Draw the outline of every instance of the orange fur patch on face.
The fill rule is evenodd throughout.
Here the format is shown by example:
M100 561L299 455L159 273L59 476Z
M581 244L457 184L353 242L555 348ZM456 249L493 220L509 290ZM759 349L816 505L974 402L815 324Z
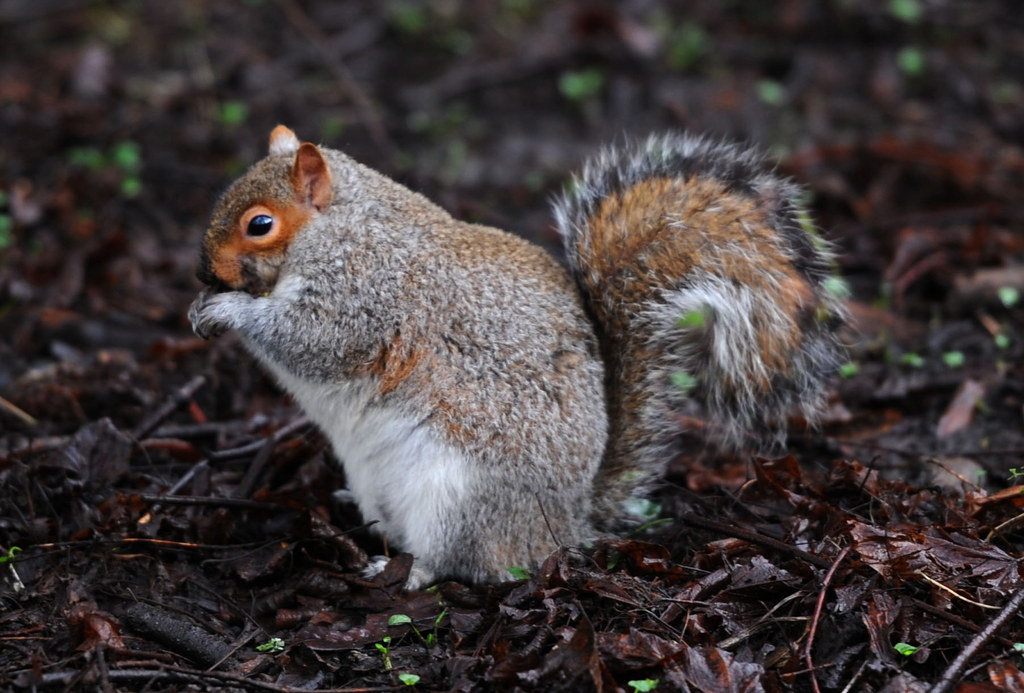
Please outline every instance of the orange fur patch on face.
M236 230L211 258L212 271L220 280L233 289L243 288L244 280L242 273L242 258L246 256L272 256L285 254L297 231L310 219L312 210L296 204L285 205L274 201L264 201L263 203L252 205L239 217ZM249 223L260 214L270 216L273 220L273 226L269 232L260 236L251 236L248 232Z

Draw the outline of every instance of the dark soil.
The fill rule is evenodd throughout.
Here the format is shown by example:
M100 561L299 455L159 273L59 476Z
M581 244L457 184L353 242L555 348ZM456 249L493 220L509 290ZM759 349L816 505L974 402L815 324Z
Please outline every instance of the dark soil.
M1024 312L1018 297L1024 290L1024 17L1017 0L913 0L744 2L631 0L613 4L524 0L388 2L2 0L0 9L0 683L3 690L393 690L414 676L423 690L621 690L802 691L1023 691L1024 494ZM363 527L357 508L331 498L344 483L323 440L230 337L204 342L192 336L184 314L196 291L197 244L216 193L265 151L268 132L281 121L305 138L333 145L443 204L457 216L507 228L554 248L548 201L588 153L624 135L681 128L759 144L808 189L815 217L840 251L840 271L852 289L851 357L821 431L794 430L788 458L765 460L683 452L658 495L664 521L641 533L555 554L532 577L491 587L446 582L429 591L402 592L409 557L400 555L372 582L360 577L365 556L386 550Z

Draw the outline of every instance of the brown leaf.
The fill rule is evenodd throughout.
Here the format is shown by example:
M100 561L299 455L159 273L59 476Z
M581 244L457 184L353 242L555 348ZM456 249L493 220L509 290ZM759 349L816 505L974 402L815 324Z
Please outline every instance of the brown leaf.
M112 483L128 472L130 455L133 443L127 436L119 431L107 417L93 423L83 426L66 446L60 450L48 455L36 464L39 469L61 469L66 475L66 480L74 485L92 486Z
M885 528L854 522L849 534L855 539L854 547L866 564L889 580L920 580L925 575L952 588L972 580L980 583L979 587L987 587L1007 592L1021 585L1021 578L1014 558L995 546L962 534L947 534L939 527L927 527L917 531L908 527L889 526Z
M765 672L764 668L760 663L738 661L729 651L711 647L692 647L686 649L677 660L679 666L668 668L665 673L665 683L675 690L721 691L732 693L753 693L765 690L762 683Z
M72 639L76 643L76 649L80 651L88 651L102 645L115 651L122 651L126 649L120 634L120 624L113 616L96 608L96 604L80 603L74 607L68 617L68 624Z
M631 627L626 633L602 633L598 635L598 648L605 659L616 662L617 666L625 667L631 670L639 670L672 661L688 647L683 643L670 641Z
M899 613L901 603L893 598L888 592L880 590L871 595L866 612L862 614L862 619L868 631L870 646L876 658L888 664L896 665L896 658L891 639L893 626Z
M1009 659L1000 661L994 661L989 664L987 668L989 679L996 691L1019 691L1024 690L1024 673L1019 669L1014 660ZM960 691L965 690L961 687Z
M941 438L957 432L969 426L971 422L978 403L985 394L985 389L982 384L972 379L967 379L962 383L939 421L937 429L937 436Z

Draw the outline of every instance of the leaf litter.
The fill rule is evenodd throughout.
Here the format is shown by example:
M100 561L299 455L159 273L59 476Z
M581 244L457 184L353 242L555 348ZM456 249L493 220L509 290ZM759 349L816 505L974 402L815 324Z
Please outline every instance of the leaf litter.
M0 685L20 690L229 690L400 689L410 673L425 690L620 690L783 691L1017 690L1023 688L1020 556L1024 555L1024 316L1014 295L1024 289L1022 122L1019 28L1013 2L979 2L963 17L955 5L931 5L915 25L880 3L723 12L713 1L679 8L594 8L566 3L484 3L476 11L437 4L284 2L206 8L187 3L15 3L0 23L3 38L0 127L16 135L0 155ZM684 446L657 498L662 519L640 533L562 549L524 579L485 587L443 582L427 591L402 592L411 560L375 539L352 504L332 493L345 484L326 444L229 338L210 344L190 337L183 315L193 294L196 242L216 190L261 153L267 130L282 119L309 137L343 142L353 155L433 196L458 215L510 227L548 243L546 200L586 152L626 131L687 127L775 145L784 171L810 187L814 215L839 246L840 270L852 290L851 360L820 433L795 428L787 458L718 458ZM934 72L903 74L889 60L913 40ZM587 75L586 92L560 93L561 75ZM393 556L372 581L362 574L368 555ZM257 648L277 636L284 650ZM420 18L441 29L420 33Z

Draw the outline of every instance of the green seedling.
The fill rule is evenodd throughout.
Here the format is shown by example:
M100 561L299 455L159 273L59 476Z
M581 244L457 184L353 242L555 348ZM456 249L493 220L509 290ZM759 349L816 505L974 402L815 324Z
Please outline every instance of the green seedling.
M844 279L838 276L833 275L826 278L823 284L824 291L832 296L843 299L849 298L852 294L852 290L848 282Z
M392 665L390 657L390 652L391 636L385 636L380 643L375 643L375 647L381 653L384 667L388 671L392 670Z
M921 18L923 14L923 9L919 0L890 0L888 7L889 13L896 18L902 21L910 24L917 23Z
M958 368L963 366L965 362L965 357L962 351L950 351L943 354L943 360L946 365L951 368Z
M5 250L13 246L14 241L13 226L13 220L11 216L7 214L0 213L0 251Z
M848 362L840 366L839 372L841 377L846 378L850 378L856 375L859 371L859 365L854 362Z
M418 630L413 621L408 615L402 614L396 614L391 616L388 621L388 626L403 625L409 625L414 634L428 647L432 647L437 642L437 631L442 620L447 614L447 609L444 609L437 617L434 622L433 631L425 636Z
M903 74L909 77L917 77L924 73L926 65L926 61L924 53L918 48L911 46L907 46L900 50L897 56L897 64Z
M925 359L918 354L911 352L902 355L899 360L900 364L908 366L915 369L924 367Z
M514 580L525 580L531 577L530 571L521 566L510 566L507 570Z
M693 66L709 52L710 44L707 33L701 25L689 21L673 31L669 38L666 60L670 68L676 70L685 70Z
M596 67L578 71L567 71L560 76L558 84L559 90L563 97L570 101L581 102L597 95L605 85L605 74Z
M705 324L707 319L707 311L699 309L694 309L686 313L679 318L676 323L677 327L684 329L702 328Z
M410 673L405 673L397 675L400 682L407 686L414 686L419 682L420 678L418 675Z
M141 149L137 142L129 141L124 141L116 144L111 151L110 158L111 164L122 171L128 173L133 173L138 171L142 166L142 162Z
M246 119L248 115L248 107L244 102L238 101L227 101L220 105L218 112L218 121L224 125L231 127L237 126L243 123Z
M782 84L774 80L764 79L757 83L756 88L758 96L762 102L772 106L778 106L782 105L786 97L786 91Z
M690 374L684 371L678 371L668 376L671 382L679 391L684 396L688 395L698 384L697 378Z
M82 167L91 170L97 170L103 168L106 164L106 159L100 150L94 147L78 147L70 150L67 155L69 165Z
M125 198L136 198L142 191L143 184L140 175L143 163L140 144L130 140L116 143L106 155L95 147L81 147L70 149L67 155L69 165L84 168L91 171L116 170L120 175L120 195Z
M5 555L2 555L2 549L0 549L0 565L7 564L9 568L11 576L11 583L15 592L23 591L25 587L13 565L13 561L16 554L23 550L17 546L13 546L7 550Z
M900 654L904 656L910 656L914 654L918 649L917 647L906 643L901 642L894 645L894 649Z
M628 681L627 684L632 687L634 693L647 693L656 690L659 682L657 679L645 679L641 680L636 680Z
M649 523L658 519L662 511L661 505L645 498L634 497L625 501L624 505L627 513L632 516L643 519L645 522ZM638 527L636 531L641 531L645 527Z
M1017 304L1020 298L1020 293L1017 288L1010 286L999 287L997 291L998 298L1005 307L1010 308Z
M272 637L266 642L256 647L256 650L260 652L273 653L277 653L282 652L285 648L285 642L282 638L276 637Z
M389 7L389 20L393 27L403 34L414 36L423 33L428 24L427 10L421 5L415 2L392 2Z

